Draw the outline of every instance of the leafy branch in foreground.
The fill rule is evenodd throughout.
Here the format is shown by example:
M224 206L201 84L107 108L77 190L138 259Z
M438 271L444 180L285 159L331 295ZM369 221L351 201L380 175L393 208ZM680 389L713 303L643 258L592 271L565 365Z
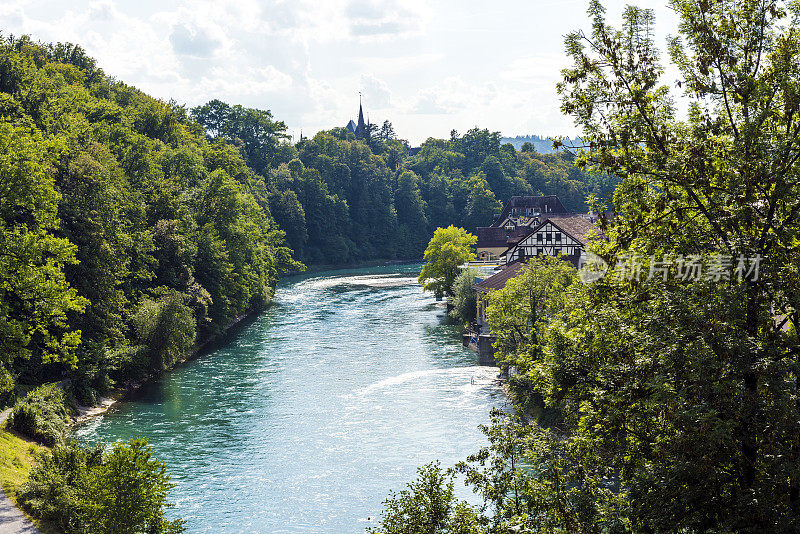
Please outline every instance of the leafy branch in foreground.
M477 513L470 505L455 498L453 475L441 468L437 461L419 468L417 479L407 484L407 488L397 493L391 492L385 503L379 529L368 528L366 532L374 534L479 534L485 531L479 527Z

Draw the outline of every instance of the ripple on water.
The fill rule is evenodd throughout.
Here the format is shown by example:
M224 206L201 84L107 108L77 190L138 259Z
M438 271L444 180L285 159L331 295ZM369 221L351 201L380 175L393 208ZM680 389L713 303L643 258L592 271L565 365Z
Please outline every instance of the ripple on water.
M377 517L389 489L398 489L414 477L417 466L437 458L451 466L484 443L476 425L488 422L488 409L506 402L495 383L496 369L476 366L477 356L463 349L456 328L442 324L443 310L415 284L418 267L399 266L318 274L285 280L280 284L274 305L225 346L167 374L160 382L144 387L137 401L121 403L110 413L81 427L77 433L87 440L108 442L142 435L152 443L177 485L171 496L176 505L169 514L186 518L189 532L245 532L332 533L364 531L367 517ZM459 496L469 496L458 486Z

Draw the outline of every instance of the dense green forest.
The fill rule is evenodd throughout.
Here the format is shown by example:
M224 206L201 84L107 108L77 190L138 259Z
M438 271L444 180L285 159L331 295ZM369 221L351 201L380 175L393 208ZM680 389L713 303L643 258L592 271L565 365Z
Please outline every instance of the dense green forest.
M262 193L275 220L287 234L287 241L302 262L338 264L377 259L419 258L433 230L453 224L471 230L492 223L492 216L511 195L557 194L568 209L585 212L587 195L607 198L616 183L607 173L586 173L573 164L574 155L564 150L556 154L538 154L530 142L518 151L510 144L501 144L500 133L474 127L462 136L453 131L449 140L428 139L411 158L406 144L398 138L388 120L380 129L372 125L365 140L359 142L346 128L334 128L292 145L284 143L286 127L267 111L244 108L215 100L191 110L192 116L205 128L210 142L222 139L240 148L249 166L256 172L257 190Z
M511 144L500 145L500 133L474 128L462 136L453 131L449 140L428 139L413 158L388 121L381 128L371 127L365 140L357 140L346 128L335 128L291 145L284 124L265 111L214 101L190 110L172 101L165 103L106 75L78 45L37 43L25 37L4 39L0 51L0 207L0 399L8 403L16 383L37 383L70 378L81 401L89 402L116 381L137 378L168 368L199 340L208 339L241 313L267 305L279 275L302 266L293 258L311 264L341 264L378 259L419 258L433 229L455 224L471 229L490 223L502 200L514 194L558 194L569 209L584 210L587 195L607 196L614 183L606 174L588 174L575 167L571 153L540 155L528 144L518 153Z
M108 389L113 380L136 378L167 368L190 349L196 341L212 335L240 313L268 304L279 274L298 268L258 189L257 180L236 146L220 141L208 141L202 128L178 104L162 102L105 75L77 45L45 45L23 38L0 45L0 393L0 399L8 401L16 383L34 383L71 378L78 397L90 403L95 391Z

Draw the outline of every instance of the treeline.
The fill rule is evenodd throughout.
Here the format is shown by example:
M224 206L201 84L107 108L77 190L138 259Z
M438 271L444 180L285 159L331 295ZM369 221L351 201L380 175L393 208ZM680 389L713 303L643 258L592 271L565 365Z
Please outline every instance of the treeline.
M505 137L501 139L501 143L511 143L518 151L524 148L529 149L528 145L538 152L544 154L554 153L560 150L570 149L570 147L580 147L584 141L579 137L573 139L569 138L556 140L551 137L542 137L538 135L531 135L519 136L512 137ZM554 148L554 142L559 144L557 148Z
M198 340L213 335L239 314L269 303L279 274L299 267L274 221L255 174L234 144L207 140L203 129L175 102L164 103L105 75L79 46L35 43L28 38L7 38L0 46L0 365L0 402L9 402L17 383L33 384L70 378L79 400L87 403L116 381L136 378L168 368Z
M609 174L585 172L573 164L574 155L566 150L555 154L539 154L528 144L519 152L510 144L501 144L500 133L474 128L462 136L453 131L449 140L428 139L411 158L406 143L398 138L388 120L380 129L373 127L362 142L345 128L335 128L291 145L286 143L286 126L266 111L243 108L215 100L191 110L192 115L205 129L210 142L224 140L240 148L250 167L257 172L258 188L298 257L307 263L341 264L376 259L419 258L433 230L453 224L470 230L491 224L494 214L511 195L557 194L570 211L587 211L587 196L609 197L616 182Z

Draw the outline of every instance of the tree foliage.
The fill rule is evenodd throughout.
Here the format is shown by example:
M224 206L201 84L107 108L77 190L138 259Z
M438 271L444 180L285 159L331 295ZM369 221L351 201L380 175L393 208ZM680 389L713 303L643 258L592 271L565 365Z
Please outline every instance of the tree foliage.
M513 372L509 379L509 387L519 401L524 402L539 389L532 383L544 357L540 336L552 316L564 309L565 289L575 281L576 269L572 264L558 257L550 256L538 256L529 259L527 263L515 277L509 280L504 287L489 294L487 300L486 315L492 332L496 339L494 343L495 351L494 357L501 369L507 371L513 367Z
M272 219L266 199L259 203L260 185L252 166L267 167L282 161L285 127L266 113L233 106L228 112L241 119L240 130L226 132L225 139L209 141L183 107L171 102L161 102L104 75L77 45L43 45L25 37L0 43L0 349L0 404L10 402L15 383L37 384L69 376L85 401L115 382L163 370L188 351L197 335L206 339L242 313L268 304L280 273L300 268L283 242L285 236Z
M20 363L34 358L42 362L57 361L71 367L76 361L76 348L80 343L81 331L68 328L68 312L82 312L88 301L69 285L64 274L65 266L76 262L76 246L56 234L60 224L57 215L60 196L55 189L53 179L53 157L49 152L56 153L61 145L56 141L47 142L40 132L0 121L0 349L0 400L7 399L13 387L13 374L19 370Z
M477 293L474 287L476 277L483 276L480 270L472 268L466 268L461 271L454 280L452 288L453 296L452 302L453 308L450 313L451 317L460 321L471 322L476 318L477 304Z
M368 528L367 532L375 534L479 534L485 531L479 527L477 513L469 504L455 498L453 475L443 470L437 461L418 468L418 479L407 484L407 488L397 493L392 492L385 502L379 529Z
M602 483L591 492L600 515L618 514L625 528L635 531L790 531L796 529L800 510L797 420L797 359L800 347L796 334L797 309L797 244L800 233L797 158L800 153L797 88L800 48L796 25L797 6L780 2L671 2L681 19L680 36L670 40L670 53L681 74L679 90L690 103L687 120L678 120L670 88L659 83L662 70L652 38L653 15L649 10L627 7L621 30L607 25L601 4L591 3L592 34L574 33L566 41L575 65L564 71L563 106L583 127L588 150L578 156L577 163L618 175L622 180L614 195L616 222L605 227L608 240L593 247L616 270L591 286L572 284L555 303L532 348L511 358L522 364L536 393L561 415L556 424L565 437L564 445L585 475ZM695 278L678 275L687 257L696 257L705 275ZM737 263L759 261L759 275L737 276ZM625 275L622 268L638 256L644 276ZM665 259L668 266L663 276L655 274ZM613 500L599 489L615 487ZM712 265L730 257L721 271Z
M165 510L173 505L166 500L170 490L174 487L163 463L153 458L152 449L143 439L133 439L105 449L101 446L89 447L71 443L55 447L52 452L44 453L20 492L19 499L24 508L38 517L51 521L62 531L69 534L176 534L184 531L183 521L166 519Z
M426 262L421 271L418 280L425 290L432 291L437 295L452 294L453 284L459 273L459 267L466 262L474 258L472 247L476 244L477 238L462 228L451 226L444 228L438 228L435 232L426 249L424 255Z
M179 520L167 520L164 515L165 509L171 506L167 499L168 493L174 486L167 473L165 464L153 458L152 448L144 439L133 439L126 443L116 443L103 455L103 463L88 471L83 485L79 490L82 512L85 518L87 533L110 534L164 533L169 534L184 532L183 522Z

